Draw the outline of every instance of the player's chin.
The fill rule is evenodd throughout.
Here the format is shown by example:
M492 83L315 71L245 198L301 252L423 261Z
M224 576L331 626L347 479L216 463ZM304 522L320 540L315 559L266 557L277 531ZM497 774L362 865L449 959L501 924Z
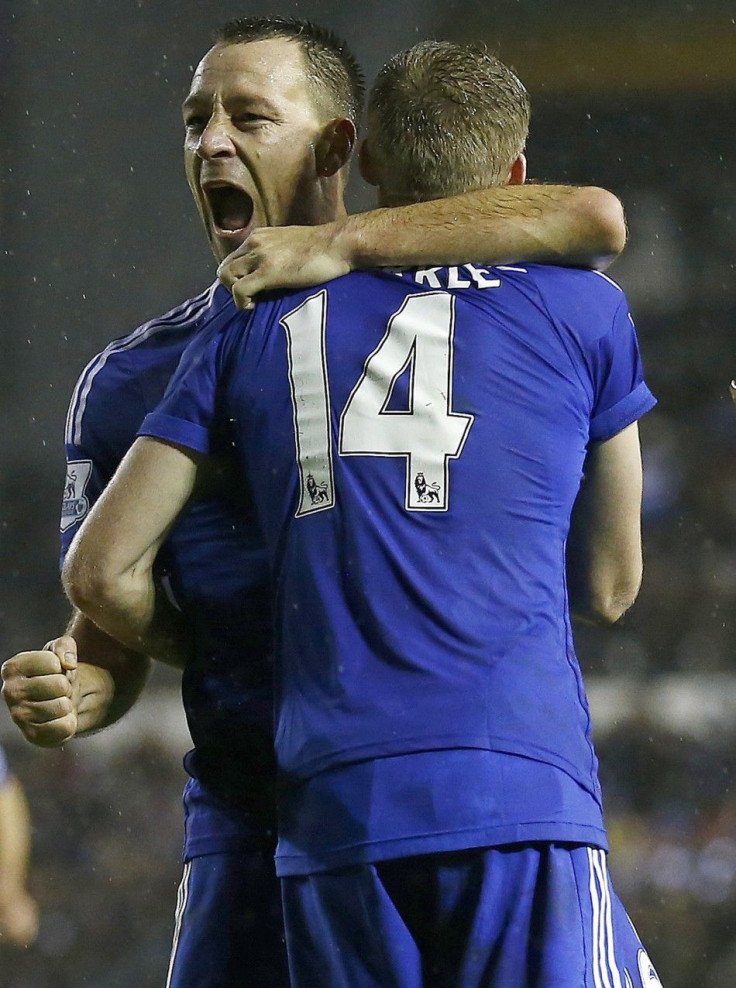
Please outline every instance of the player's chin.
M210 229L210 240L213 245L214 251L219 260L222 261L245 242L252 231L254 224L248 224L248 226L237 230L224 230L212 225Z

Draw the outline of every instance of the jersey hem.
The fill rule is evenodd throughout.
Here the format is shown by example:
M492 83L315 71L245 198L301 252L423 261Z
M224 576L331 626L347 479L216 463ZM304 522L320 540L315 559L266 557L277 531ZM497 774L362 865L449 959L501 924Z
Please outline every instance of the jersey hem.
M237 853L242 854L261 853L266 845L273 848L274 842L273 832L265 831L261 834L250 833L234 834L227 836L210 835L185 839L180 860L184 863L193 858L222 853Z
M478 828L465 831L396 838L365 844L359 844L311 855L295 855L276 852L276 873L279 878L332 870L336 868L418 855L470 849L477 847L494 847L533 842L555 843L559 842L581 844L608 850L606 830L590 825L538 821L531 823Z
M534 759L562 770L602 805L601 791L594 776L585 774L574 764L552 751L541 748L527 741L522 744L505 738L471 737L459 737L454 734L436 737L400 738L347 748L308 760L297 766L281 767L284 772L294 783L299 784L326 770L361 761L395 755L403 755L425 751L435 751L451 749L473 749L506 753Z

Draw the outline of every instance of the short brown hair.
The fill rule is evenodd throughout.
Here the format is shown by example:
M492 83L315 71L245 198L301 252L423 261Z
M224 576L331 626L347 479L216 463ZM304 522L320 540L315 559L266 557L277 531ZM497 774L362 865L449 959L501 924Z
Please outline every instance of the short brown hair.
M512 71L482 47L427 41L394 56L380 71L369 98L370 125L377 128L383 191L398 192L401 199L432 199L505 182L513 163L525 147L530 117L529 98L523 85Z
M244 17L230 20L217 30L214 40L216 44L223 45L246 43L273 38L282 38L295 41L301 47L310 76L323 98L326 94L330 106L336 113L349 117L357 126L361 115L365 91L364 77L360 66L345 42L332 32L308 21L282 17Z

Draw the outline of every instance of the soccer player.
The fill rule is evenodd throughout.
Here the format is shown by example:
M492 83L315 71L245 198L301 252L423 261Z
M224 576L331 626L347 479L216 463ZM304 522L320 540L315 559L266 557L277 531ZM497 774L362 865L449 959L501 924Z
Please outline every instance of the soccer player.
M531 188L527 196L489 189L445 203L345 219L340 201L360 98L360 74L342 45L326 33L305 24L261 19L233 22L221 30L216 45L199 66L185 107L187 176L219 262L259 224L341 219L322 232L339 248L342 263L405 263L456 258L463 244L475 259L531 256L593 262L596 256L615 253L622 235L615 200L598 190ZM268 909L259 908L274 883L271 858L273 787L271 708L270 623L265 554L253 532L247 508L222 495L198 499L179 522L159 560L158 578L188 618L186 634L168 660L184 666L183 697L195 748L187 757L185 872L171 985L188 985L190 978L232 979L247 966L260 985L284 978L278 967L278 924ZM186 343L233 307L226 289L213 287L109 346L84 370L72 397L66 429L68 468L62 517L63 552L130 445L145 414L156 405ZM36 744L55 745L113 722L132 704L144 683L149 661L135 648L121 648L78 612L67 631L49 650L22 653L4 665L4 692L17 724ZM213 78L220 87L214 100L208 94ZM383 241L389 230L395 243L394 253ZM311 167L311 186L306 187L306 166Z
M27 878L31 845L31 824L28 807L22 787L10 772L4 753L0 748L0 945L9 944L18 947L27 947L35 940L38 929L38 909L35 901L27 890Z
M178 653L187 631L150 576L157 549L213 457L234 445L270 559L276 623L276 749L280 773L278 870L282 883L292 985L443 985L552 988L561 985L653 986L660 982L607 877L605 833L587 703L573 647L568 605L596 621L615 621L636 597L641 575L641 465L636 420L655 403L643 380L635 332L621 289L598 273L520 264L491 267L469 264L357 275L260 303L251 315L219 316L190 346L161 406L144 423L138 440L87 520L68 557L64 576L71 599L111 635L164 656ZM471 187L481 169L485 184L522 183L529 105L517 78L487 53L428 42L389 62L374 88L362 166L384 203L449 194Z

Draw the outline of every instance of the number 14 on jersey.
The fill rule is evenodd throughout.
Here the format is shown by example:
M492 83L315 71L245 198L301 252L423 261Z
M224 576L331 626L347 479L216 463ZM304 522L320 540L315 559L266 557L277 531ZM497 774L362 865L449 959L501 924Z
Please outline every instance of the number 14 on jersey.
M362 373L353 388L339 419L338 455L343 456L405 457L405 509L411 511L447 511L450 497L448 461L461 455L474 416L452 412L455 309L455 296L445 292L429 292L408 296L389 320L380 344L366 358ZM296 452L302 490L296 517L334 507L335 499L330 391L326 352L327 291L322 289L280 319L286 333ZM388 410L396 383L407 372L409 376L408 407L400 411Z

